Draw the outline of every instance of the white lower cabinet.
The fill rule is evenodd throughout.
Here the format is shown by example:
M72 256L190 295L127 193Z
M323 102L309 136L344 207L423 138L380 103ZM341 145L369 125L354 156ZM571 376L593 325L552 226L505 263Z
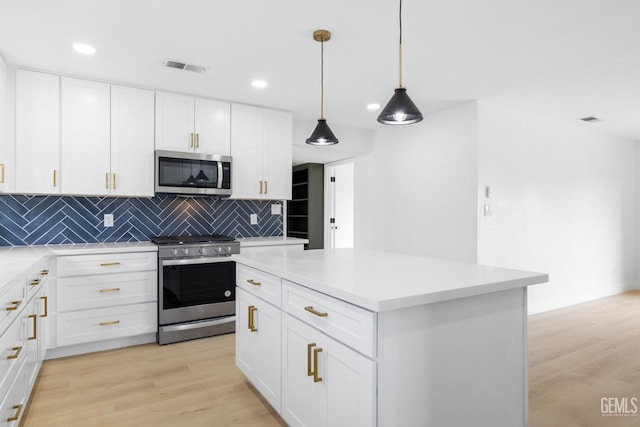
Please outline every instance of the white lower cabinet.
M282 417L292 426L317 427L362 426L374 426L376 417L376 365L374 361L353 350L288 314L284 314L282 329L282 374L283 382Z
M279 412L281 405L281 364L280 360L281 322L281 313L280 309L253 295L237 287L236 298L236 335L238 344L236 350L236 364L245 374L266 400Z
M24 371L25 365L24 363L19 369L17 374L8 392L0 405L0 426L19 426L21 422L24 410L26 406L29 395Z

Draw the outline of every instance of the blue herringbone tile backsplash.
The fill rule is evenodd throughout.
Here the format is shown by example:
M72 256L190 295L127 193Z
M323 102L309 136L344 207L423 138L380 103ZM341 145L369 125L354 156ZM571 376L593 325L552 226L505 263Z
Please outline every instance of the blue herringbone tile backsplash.
M152 236L171 235L193 235L217 233L236 237L262 237L283 235L283 215L271 215L271 201L251 201L220 199L209 197L179 197L162 195L152 198L131 198L0 195L0 246L41 245L49 244L148 241ZM104 214L114 214L114 227L105 228L103 224ZM250 213L258 214L258 225L250 225Z

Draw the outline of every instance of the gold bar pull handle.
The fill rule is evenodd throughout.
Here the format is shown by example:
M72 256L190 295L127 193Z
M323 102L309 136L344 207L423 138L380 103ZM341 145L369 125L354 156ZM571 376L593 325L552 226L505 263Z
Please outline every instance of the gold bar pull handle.
M117 288L113 288L101 289L100 290L101 293L116 292L121 290L118 286Z
M322 352L322 348L318 348L313 350L314 364L314 373L313 371L314 383L315 383L323 381L323 378L318 375L319 370L318 367L318 353Z
M54 169L53 172L53 186L54 188L57 187L57 170Z
M100 322L100 326L104 326L113 325L119 324L121 322L118 320L114 320L116 321Z
M45 276L48 275L49 271L50 270L42 270L40 273L41 276Z
M248 306L248 329L251 330L253 329L252 320L252 308L255 306Z
M108 263L101 263L100 265L101 267L118 266L120 265L120 262L110 262Z
M35 279L30 282L31 287L32 286L38 286L36 285L40 284L40 279Z
M247 282L252 285L257 286L261 286L261 282L254 281L253 279L248 279Z
M116 173L113 173L112 176L112 189L116 189Z
M196 140L195 147L198 148L199 148L199 133L196 133Z
M39 317L48 317L48 298L47 296L43 296L39 298L44 301L44 314Z
M329 313L325 312L320 312L314 309L313 306L306 306L308 307L304 307L304 310L313 314L319 317L327 317Z
M260 189L259 193L262 194L263 194L263 181L260 181Z
M12 301L12 306L7 307L6 310L7 311L13 311L17 310L18 306L20 305L22 301Z
M307 375L309 376L313 376L314 372L312 368L311 360L311 351L314 346L316 346L316 343L309 343L307 347L307 364L308 370Z
M12 355L7 356L7 360L10 360L17 359L19 356L23 347L21 346L19 347L13 347L12 349L15 353Z
M251 308L250 306L251 324L250 331L253 332L257 332L258 330L255 325L255 312L258 310L257 307L253 306Z
M37 315L33 314L35 315L28 315L28 319L29 318L33 320L33 336L29 337L28 336L28 340L33 340L37 339Z
M22 404L17 404L19 405L15 405L11 408L14 410L16 410L16 412L13 417L11 417L7 418L7 422L11 422L16 421L20 418L20 416L23 406Z
M108 189L109 189L109 175L108 171L105 175L105 188Z
M0 164L0 183L5 183L5 164Z
M267 194L268 192L268 181L264 181L265 185L265 189L264 194Z
M192 148L194 147L194 133L192 133L194 132L190 133L190 143L189 147Z

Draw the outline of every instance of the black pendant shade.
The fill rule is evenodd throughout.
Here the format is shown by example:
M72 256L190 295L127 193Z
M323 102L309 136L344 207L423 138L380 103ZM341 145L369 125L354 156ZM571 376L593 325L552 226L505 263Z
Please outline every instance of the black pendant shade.
M195 179L196 181L201 182L205 181L209 181L209 179L202 169L201 169Z
M305 139L307 144L316 145L330 145L337 144L338 140L331 130L326 122L326 119L318 119L318 123L309 138Z
M411 124L419 122L423 119L423 115L412 101L406 92L406 88L400 87L395 89L394 94L380 114L377 119L378 122L383 124L398 125Z

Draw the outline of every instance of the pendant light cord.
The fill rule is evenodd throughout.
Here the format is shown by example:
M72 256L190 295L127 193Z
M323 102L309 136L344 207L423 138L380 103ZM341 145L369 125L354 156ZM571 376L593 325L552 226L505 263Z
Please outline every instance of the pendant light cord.
M324 119L323 107L324 105L324 80L323 76L324 72L324 54L323 50L324 44L324 38L323 36L321 43L321 114L319 118Z
M399 9L399 28L400 32L399 37L399 88L403 88L402 75L402 0L399 1L400 4Z

